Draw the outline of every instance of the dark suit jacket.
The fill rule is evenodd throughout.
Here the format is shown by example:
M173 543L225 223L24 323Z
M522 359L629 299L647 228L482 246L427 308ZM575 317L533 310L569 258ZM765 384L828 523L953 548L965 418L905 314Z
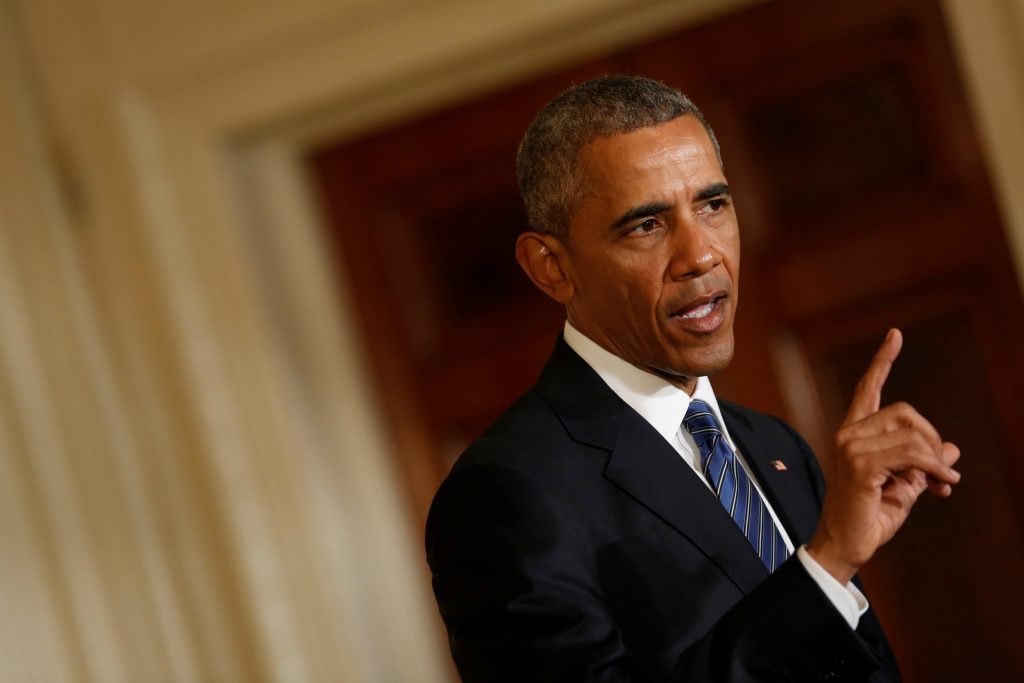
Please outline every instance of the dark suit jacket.
M508 681L696 681L899 680L893 657L874 615L869 611L853 632L794 556L771 576L719 502L675 451L643 418L620 400L581 358L560 339L538 383L461 456L436 496L427 521L427 555L436 596L459 671L466 683ZM806 443L783 421L720 401L726 424L795 544L805 543L814 532L823 494L820 470ZM769 461L783 460L786 470L776 470Z

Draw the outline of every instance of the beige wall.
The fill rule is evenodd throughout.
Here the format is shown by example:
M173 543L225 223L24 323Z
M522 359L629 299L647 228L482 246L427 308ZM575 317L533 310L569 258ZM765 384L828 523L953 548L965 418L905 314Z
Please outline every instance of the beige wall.
M347 297L323 258L316 216L296 159L312 140L342 135L667 27L743 4L745 0L583 0L547 1L409 0L272 1L9 0L0 4L0 245L0 602L0 681L442 681L451 675L437 632L418 541L395 485L386 427L379 423ZM1017 263L1024 260L1024 0L945 0L992 165Z
M989 160L992 178L998 197L1019 280L1024 288L1024 167L1024 0L943 0L952 41L960 59L962 73Z

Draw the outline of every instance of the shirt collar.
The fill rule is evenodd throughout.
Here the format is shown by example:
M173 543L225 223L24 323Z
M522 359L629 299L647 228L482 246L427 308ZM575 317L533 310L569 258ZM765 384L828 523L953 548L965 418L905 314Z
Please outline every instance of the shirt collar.
M642 417L669 442L673 441L692 399L704 400L718 419L720 426L724 424L718 403L709 379L703 376L698 378L696 388L692 397L663 378L635 366L600 346L566 321L563 334L566 343L595 371L614 393ZM726 440L732 443L731 437L725 431Z

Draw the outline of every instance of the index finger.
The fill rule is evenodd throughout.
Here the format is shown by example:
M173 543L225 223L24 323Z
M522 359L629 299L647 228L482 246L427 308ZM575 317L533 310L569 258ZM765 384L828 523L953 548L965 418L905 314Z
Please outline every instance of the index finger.
M902 334L898 329L892 328L889 332L873 358L866 371L859 381L855 389L843 426L856 422L873 414L879 410L881 399L881 392L894 361L898 355L902 346Z

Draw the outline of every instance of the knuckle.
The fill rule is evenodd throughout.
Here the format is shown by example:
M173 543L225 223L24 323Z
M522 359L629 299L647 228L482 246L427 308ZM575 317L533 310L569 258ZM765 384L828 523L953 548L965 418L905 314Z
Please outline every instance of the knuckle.
M916 444L921 453L928 454L936 454L941 452L941 442L936 440L933 436L920 430L912 430L913 437Z
M917 430L909 430L910 437L915 447L925 449L929 447L929 442L926 436L921 432Z
M855 478L859 480L866 478L871 474L873 467L871 458L865 457L860 458L853 458L850 462L850 466Z
M909 403L904 400L902 400L897 403L900 409L899 414L909 422L921 419L921 414Z
M836 432L833 445L836 451L845 451L852 440L853 440L854 434L853 430L849 427L842 427Z

